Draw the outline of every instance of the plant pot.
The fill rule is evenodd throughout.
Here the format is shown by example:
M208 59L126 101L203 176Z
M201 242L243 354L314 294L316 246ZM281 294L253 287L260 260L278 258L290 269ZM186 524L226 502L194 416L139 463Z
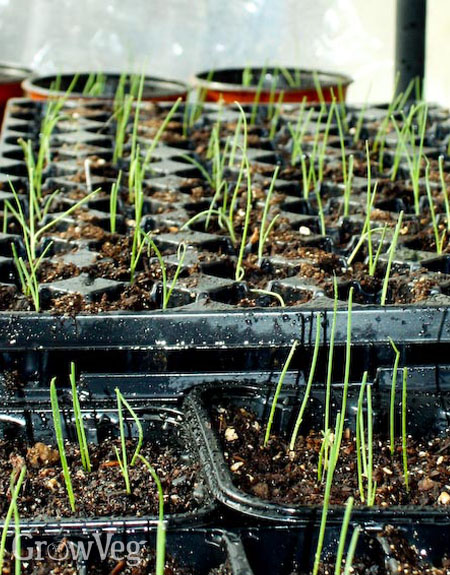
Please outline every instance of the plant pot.
M245 72L243 68L231 68L198 73L192 83L206 94L206 101L215 102L222 100L226 103L232 103L236 101L242 103L252 103L257 99L259 103L277 102L281 91L284 91L283 102L300 102L304 99L308 102L317 102L321 100L315 86L313 71L288 68L285 75L273 68L254 68L250 70L251 79L248 86L243 84L243 76ZM320 84L324 102L331 102L333 93L337 100L345 99L347 88L352 81L350 77L340 74L317 71L317 79ZM263 70L267 73L258 97L258 85ZM290 83L287 78L294 79L299 73L300 79L297 85Z
M68 89L74 77L74 73L66 73L59 76L55 75L37 76L24 80L22 86L23 90L26 95L34 100L45 100L63 96ZM146 77L144 82L143 101L174 101L179 98L186 99L188 90L186 85L181 82L151 77ZM91 96L83 92L85 86L89 79L90 73L80 73L71 93L70 97L74 99L88 99L113 100L118 84L121 75L117 73L105 73L105 80L104 85L100 93ZM60 90L55 90L52 86L60 77Z
M21 84L32 72L28 69L4 64L0 64L0 126L2 121L7 101L11 98L23 96L23 92Z
M315 435L323 426L325 403L325 391L322 386L313 387L303 419L299 435L303 447L297 447L295 463L291 464L288 455L283 456L283 445L287 445L299 410L305 385L304 379L300 379L295 388L284 386L277 403L272 431L275 443L263 449L264 428L267 423L275 389L275 381L272 387L234 385L197 387L187 396L185 408L212 490L218 500L230 508L255 519L292 523L309 521L320 522L322 511L322 499L317 494L321 484L317 482L317 467L318 454L314 450ZM444 375L442 391L436 382L436 371L413 367L408 370L407 432L418 445L422 438L435 437L444 445L446 440L448 395ZM446 490L445 477L428 504L408 503L400 504L403 476L391 480L383 471L377 485L383 494L385 480L392 491L389 500L395 503L380 506L383 496L373 508L360 503L354 507L352 517L360 522L377 521L403 524L413 521L448 521L450 512L448 505L441 505L440 492ZM376 381L372 386L374 417L374 445L385 446L389 436L389 407L392 370L380 370ZM352 481L356 479L356 465L350 460L342 460L343 469L354 469L354 476L334 480L338 494L329 510L328 520L342 520L345 501L352 494L358 502L359 496ZM355 428L355 417L360 385L350 386L345 427L350 430L349 446L354 445L352 438ZM342 385L334 385L332 389L331 403L332 421L341 404ZM399 434L401 383L402 370L399 370L396 399L396 438ZM422 488L428 489L428 484L414 483L414 501L422 501ZM395 474L393 462L382 467ZM408 447L409 457L417 453L411 443ZM343 485L349 485L348 490L339 492ZM398 500L394 494L395 488L399 490ZM340 455L347 450L344 444ZM421 477L428 478L426 470ZM375 461L385 461L383 456Z

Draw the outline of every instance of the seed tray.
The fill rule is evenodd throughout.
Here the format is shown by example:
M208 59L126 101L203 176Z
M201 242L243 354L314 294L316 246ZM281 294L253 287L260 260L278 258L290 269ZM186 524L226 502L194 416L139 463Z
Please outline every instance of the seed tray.
M33 554L35 558L42 558L44 565L47 558L54 559L56 568L66 567L68 574L73 567L75 574L86 575L93 573L109 573L108 562L119 564L124 557L129 565L139 569L139 560L144 559L140 552L155 548L156 533L153 525L142 529L115 529L94 533L73 531L63 538L61 534L49 534L52 532L43 532L38 535L22 531L22 558ZM209 575L217 572L223 566L227 567L226 575L253 575L240 540L236 534L219 529L200 529L186 529L168 530L166 538L166 557L172 557L179 567L191 569L197 575ZM7 542L8 549L13 546L10 538ZM155 564L151 560L150 567Z
M74 266L75 276L41 283L41 297L44 309L50 309L55 297L80 298L87 304L75 304L70 314L55 318L54 311L35 314L17 293L17 281L9 245L13 240L19 250L24 249L12 223L0 241L0 277L8 301L17 300L16 311L0 312L3 335L0 346L5 349L84 346L99 347L139 346L165 349L288 346L301 330L303 342L307 343L311 318L332 308L332 267L338 274L340 307L344 308L350 287L355 288L354 328L357 341L385 340L402 335L405 341L445 342L450 339L450 325L447 317L450 285L448 252L439 256L421 246L417 233L424 230L412 210L408 193L392 199L391 185L383 179L385 190L374 207L392 222L403 208L409 232L402 238L393 264L397 274L413 274L412 290L429 281L427 295L414 304L379 306L380 291L367 289L348 275L347 258L360 237L363 221L357 210L365 195L366 177L355 175L350 215L327 227L327 234L320 237L316 198L303 199L296 169L288 167L290 141L287 126L299 109L288 105L281 112L275 139L268 138L265 106L259 109L256 124L250 131L248 154L254 173L255 209L261 209L276 164L281 165L283 175L275 183L273 214L283 221L280 233L289 236L301 255L297 257L266 253L255 278L237 282L233 277L238 253L228 238L215 224L205 232L205 222L198 221L187 230L180 230L190 217L207 208L212 197L201 172L182 155L198 156L199 133L209 133L219 111L209 104L187 139L180 138L177 131L184 113L179 111L167 140L156 147L147 180L142 223L143 231L153 231L170 275L177 264L176 250L182 240L187 246L186 258L167 310L161 312L161 284L156 277L145 284L148 291L142 309L121 310L120 295L130 287L126 276L110 277L97 269L111 262L101 250L105 239L86 237L62 239L61 235L73 226L85 224L71 216L61 221L48 241L54 241L48 260L53 264ZM57 124L51 142L53 157L45 172L44 190L59 189L59 211L74 203L71 192L86 193L85 158L91 162L91 187L104 190L85 209L82 217L107 234L109 223L109 191L118 174L117 166L109 165L113 149L114 127L108 124L109 113L100 102L80 106L69 101L65 109L68 119ZM26 209L26 168L17 137L31 138L35 144L45 106L21 98L10 103L3 129L0 171L5 196L12 200L6 181L11 176ZM332 174L341 159L334 121L325 155L331 174L323 184L325 214L330 214L342 204L342 185ZM446 120L446 111L430 108L427 142L431 158L443 152L446 136L437 127ZM128 234L132 208L121 197L118 204L118 231ZM289 307L273 307L277 302L271 295L251 292L254 286L280 295ZM151 141L151 130L143 120L139 141L143 147ZM314 260L321 248L332 263L329 272ZM380 107L367 112L364 128L385 112ZM143 108L140 114L157 117L169 106ZM341 341L345 312L339 313L337 341ZM97 306L103 297L112 301L112 312ZM359 110L348 108L348 123L354 123ZM236 110L230 109L223 113L228 122L238 117ZM392 230L388 230L381 252L388 250ZM327 281L318 283L313 275L323 270ZM150 279L157 264L156 258L149 258ZM236 181L236 169L231 168L227 176L230 182ZM387 141L387 151L395 149L395 137ZM312 124L311 131L324 129L324 125ZM386 266L387 257L382 253L379 265ZM425 210L428 202L422 192L421 205ZM121 160L124 171L128 170L127 158ZM362 152L354 149L355 157L364 157ZM249 262L252 246L247 246ZM399 184L409 185L400 178Z
M253 519L292 523L304 521L320 521L322 506L272 502L246 492L234 484L230 464L224 456L225 445L215 429L214 418L219 407L241 407L256 414L259 421L267 422L276 384L274 381L270 386L237 384L233 385L207 385L194 388L187 397L184 405L212 491L219 501L230 508ZM427 437L432 434L439 436L449 431L449 369L418 368L408 370L407 431L413 438ZM361 521L377 521L398 523L420 521L446 522L449 518L448 506L424 506L404 505L385 507L354 507L353 517ZM392 370L380 369L375 380L371 383L374 418L374 433L380 433L384 438L389 438L389 411ZM300 380L295 387L284 386L278 401L273 426L273 433L288 434L292 430L302 398L305 382ZM313 386L300 433L313 429L320 430L323 425L325 394L323 386ZM350 385L345 427L354 431L360 384ZM342 384L332 386L331 409L334 417L341 404ZM397 382L396 417L396 431L400 429L400 412L402 370L399 370ZM342 520L343 506L330 506L329 519ZM246 473L244 453L244 468L237 473ZM227 445L227 451L233 450L232 444Z
M49 445L56 445L47 388L47 401L40 394L40 401L25 399L24 406L10 403L0 411L0 438L18 446L33 446L37 441ZM143 427L144 441L152 439L179 451L179 460L196 464L196 453L191 449L192 439L183 415L173 402L138 402L134 407ZM52 517L43 515L39 518L21 518L21 526L26 530L60 530L84 529L99 530L113 528L135 528L149 524L155 524L158 516L126 516L109 517L81 516L74 513L72 517ZM81 393L82 411L88 443L100 445L110 438L115 439L119 434L117 406L110 402L92 402ZM169 527L199 525L209 523L217 507L206 485L203 471L199 468L190 496L198 507L189 511L165 513ZM71 403L69 408L68 397L63 397L60 401L63 431L63 437L73 442L77 442L76 428ZM137 438L137 428L133 419L125 412L125 431L128 438Z
M311 573L317 546L318 530L310 525L292 526L253 528L240 531L244 548L254 575L264 575L268 573L275 575L291 575L299 573ZM442 525L415 525L396 529L404 545L410 547L409 557L414 556L418 557L418 563L415 567L423 570L410 572L431 573L432 566L443 569L439 573L448 573L448 559L450 552L450 524ZM391 575L404 571L399 569L399 563L395 556L396 549L389 547L395 539L388 538L384 524L363 524L354 559L365 555L369 561L366 571ZM340 525L330 525L325 532L324 544L322 558L334 559L340 534ZM357 522L351 521L349 529L347 543ZM331 566L334 570L334 561ZM346 546L344 559L347 551Z

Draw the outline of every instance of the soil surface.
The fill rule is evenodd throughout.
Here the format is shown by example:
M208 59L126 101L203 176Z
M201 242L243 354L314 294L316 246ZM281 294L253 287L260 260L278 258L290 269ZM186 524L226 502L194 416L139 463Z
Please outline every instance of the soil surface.
M114 445L120 449L119 442L105 441L98 446L90 444L89 449L92 467L91 473L82 469L78 445L66 443L66 452L75 499L76 511L72 512L67 495L58 450L40 443L29 447L0 441L0 493L0 515L5 516L9 503L9 486L12 468L19 469L24 462L27 467L27 473L18 502L20 517L38 519L50 517L106 517L158 515L158 496L156 486L144 464L138 460L134 466L129 466L131 494L126 493L124 480L114 450ZM154 467L162 483L164 494L165 513L170 515L194 511L203 505L206 494L204 484L199 475L199 465L191 461L187 453L180 447L171 447L155 442L144 442L141 453ZM136 442L128 442L127 450L130 461L136 447Z
M155 553L145 548L140 554L137 559L134 556L130 562L125 559L110 559L98 565L91 566L88 570L88 575L155 575ZM174 558L170 556L166 556L164 575L197 575L198 572L190 567L180 566L179 562ZM228 561L222 565L207 572L207 575L233 575Z
M324 482L318 480L318 464L323 435L312 430L307 436L299 435L293 452L289 452L289 438L273 434L266 448L263 447L265 423L258 420L254 413L238 407L219 408L215 410L214 423L223 446L225 458L229 466L234 484L247 493L265 500L286 505L322 505L324 492ZM389 442L385 437L374 436L373 447L373 479L377 482L375 504L383 508L397 505L450 506L450 436L431 438L427 441L408 438L407 451L408 455L409 491L405 486L403 471L401 442L396 442L394 456L390 455ZM354 496L355 504L361 504L357 480L356 442L349 429L345 430L331 492L330 505L345 505L349 496Z

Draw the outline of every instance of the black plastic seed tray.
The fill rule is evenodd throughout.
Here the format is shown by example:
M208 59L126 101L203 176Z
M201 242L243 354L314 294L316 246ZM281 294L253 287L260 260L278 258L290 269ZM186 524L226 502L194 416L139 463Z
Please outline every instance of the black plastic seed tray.
M34 569L47 567L85 575L94 574L109 574L116 567L144 570L148 572L155 567L154 554L156 535L155 527L150 525L143 529L111 529L96 532L88 531L82 533L75 530L67 534L49 532L33 533L22 530L21 547L21 555L25 565ZM239 535L220 529L197 529L168 529L166 537L166 558L172 560L179 569L185 569L188 575L254 575L249 565ZM7 551L13 548L13 542L11 538L7 540Z
M136 402L134 409L142 425L145 441L152 441L162 449L168 448L173 455L173 463L163 463L165 455L161 460L160 466L182 464L179 469L184 471L184 475L180 472L166 476L172 488L172 496L189 498L188 510L169 512L166 504L166 519L170 527L209 523L215 511L216 505L206 484L204 475L192 446L192 438L182 413L174 403L155 401ZM0 411L0 438L4 443L6 452L21 453L28 462L27 449L39 442L48 445L56 445L51 409L47 401L35 402L26 399L23 407L11 403ZM84 529L135 528L156 522L157 516L146 516L141 513L119 516L92 516L92 510L65 514L58 517L60 503L55 503L54 515L39 514L39 506L32 517L21 517L21 526L28 530L44 529L59 530ZM110 440L118 440L119 428L117 406L112 401L93 403L81 393L82 410L88 444L101 445ZM76 429L72 406L61 396L60 403L64 438L77 444ZM108 508L108 498L125 494L124 486L114 484L114 478L111 484L106 484L103 496L97 495L97 504L104 514ZM137 428L133 418L124 412L126 437L135 440L129 447L130 454L135 449L137 438ZM64 482L61 477L61 493L66 497ZM130 509L137 508L131 493ZM108 463L104 456L98 461L107 467ZM95 479L89 489L95 490ZM154 485L149 474L149 487ZM101 471L98 477L100 482L103 476ZM83 472L80 460L79 471ZM106 475L104 481L109 481Z
M403 558L414 559L415 572L409 564L410 572L431 573L433 567L443 569L437 573L448 573L448 561L450 554L450 524L440 525L429 524L425 525L414 525L398 528L393 531L390 527L380 524L359 524L362 528L354 558L354 566L361 565L361 559L365 557L367 573L379 573L390 575L406 571L405 563L398 559L397 551L403 554ZM297 575L311 573L317 546L318 528L310 525L302 526L281 526L270 528L253 528L240 531L244 548L254 575L264 575L268 573L275 575ZM330 569L334 572L334 561L340 534L340 526L335 524L326 528L321 560L331 563ZM347 545L357 522L351 521L348 532ZM346 545L344 559L347 551Z
M260 268L258 286L282 296L288 308L272 307L277 302L271 295L254 294L252 280L234 281L237 251L227 236L215 229L205 231L204 222L198 221L185 231L179 230L189 218L208 207L211 197L196 198L192 190L205 185L202 174L181 155L195 156L196 141L191 133L188 138L158 145L149 171L142 223L143 231L163 231L154 235L169 270L176 264L176 247L184 240L188 249L182 271L166 311L161 311L161 285L156 280L147 301L152 310L99 312L87 314L75 309L72 316L58 317L57 313L22 311L0 312L0 349L143 347L147 349L248 348L288 346L297 337L305 344L310 340L312 318L331 309L330 290L304 274L305 266L314 266L314 257L304 254L296 258L266 254ZM293 232L297 242L300 233L302 245L313 254L323 248L339 268L338 276L340 308L345 308L350 287L354 288L354 335L357 342L388 341L388 337L406 342L446 342L450 341L449 300L449 254L438 255L418 245L415 236L402 236L394 262L394 270L421 270L421 276L411 280L415 291L423 280L431 282L426 296L414 304L379 306L379 291L370 292L360 282L346 279L347 258L361 235L362 217L354 212L329 229L324 237L319 236L317 204L313 194L304 200L297 175L289 176L289 131L286 125L299 110L289 105L280 114L277 136L271 141L267 133L267 108L260 107L253 135L257 134L248 149L250 163L255 167L255 185L260 186L262 195L255 198L255 210L263 203L276 163L286 172L275 183L279 213L285 230ZM85 159L91 162L91 187L101 187L103 194L88 204L86 213L102 229L109 230L109 190L118 173L115 167L107 167L112 156L114 132L107 122L109 116L99 103L79 105L69 102L65 108L68 118L57 125L51 143L54 160L46 167L44 190L59 189L62 205L70 205L69 193L76 189L86 192ZM56 237L49 256L52 261L75 266L81 273L74 277L41 284L41 298L45 308L54 297L79 295L93 306L103 297L116 301L129 286L128 281L101 277L92 267L101 247L96 239L62 241ZM26 167L17 137L30 137L37 146L40 122L45 110L42 104L21 99L10 102L3 128L0 169L3 186L0 197L12 199L6 181L11 177L26 204ZM20 252L21 242L18 234L0 234L0 280L8 297L16 298L17 280L10 252L10 241L15 241ZM392 220L403 209L413 231L421 229L406 196L392 200L391 184L385 183L387 192L374 207ZM437 128L446 116L430 109L427 142L431 153L442 145L441 133ZM342 200L343 186L336 180L324 180L327 201L324 213L331 213ZM209 131L217 116L217 107L207 105L195 129ZM338 139L332 134L325 155L331 167L340 159ZM126 222L132 215L128 206L121 200L118 205L118 230L127 233ZM338 313L337 344L345 338L345 310ZM364 194L366 179L358 175L354 182L355 193ZM78 222L70 217L58 225L58 233ZM363 125L373 122L372 111L382 117L385 111L381 108L370 111ZM356 122L358 109L348 108L348 122ZM143 124L140 135L143 145L151 141ZM387 231L383 253L389 248L392 230ZM360 206L362 197L355 196L352 206ZM180 109L175 120L182 122L184 112ZM380 263L386 266L386 256L382 253ZM324 130L324 125L314 125L313 130ZM228 176L232 181L237 175L231 170ZM336 135L336 125L333 120L331 133ZM422 207L426 208L426 198L422 195Z
M220 438L217 429L225 409L240 408L256 414L260 426L267 422L272 403L276 381L269 386L236 384L200 386L193 389L187 397L184 405L212 491L217 499L230 508L253 519L292 523L306 521L320 522L322 505L285 504L268 501L257 495L245 492L233 483L233 473L247 476L253 472L250 464L247 469L245 458L224 437L226 423L222 423ZM408 371L407 422L407 434L416 439L446 435L449 428L449 369L415 368ZM359 521L408 522L444 522L449 520L449 510L447 505L438 505L436 500L436 506L420 506L354 507L353 517ZM381 369L372 385L372 395L374 419L374 434L379 434L384 442L389 439L390 392L392 370ZM272 430L273 434L288 435L292 431L303 396L304 382L300 381L294 388L285 385L279 397ZM320 386L313 386L299 434L306 434L311 430L320 431L324 426L325 390ZM345 426L354 432L360 384L351 384L349 391ZM332 418L341 406L342 386L336 384L332 386L331 404ZM400 412L402 371L399 369L396 392L396 434L400 433ZM329 520L342 520L344 506L330 506ZM231 459L227 460L223 451L230 453ZM261 442L265 439L261 431ZM237 462L235 470L230 469Z

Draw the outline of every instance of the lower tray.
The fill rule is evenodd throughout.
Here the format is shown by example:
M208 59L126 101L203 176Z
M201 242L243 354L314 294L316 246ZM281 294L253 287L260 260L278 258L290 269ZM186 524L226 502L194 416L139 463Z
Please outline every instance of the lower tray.
M22 532L21 539L22 574L38 573L44 575L56 573L87 575L107 575L124 572L139 575L154 573L155 560L154 555L156 532L154 527L143 530L123 530L107 532L94 532L87 534L75 533L43 534L39 535ZM245 554L239 537L235 534L219 529L167 530L166 539L166 560L171 566L166 568L165 573L178 573L182 575L253 575ZM15 539L9 537L7 550L15 549ZM177 567L177 571L172 571L172 563Z
M193 388L184 405L210 486L216 498L226 506L255 520L266 520L282 522L296 522L308 520L320 521L322 504L308 505L300 503L278 503L241 489L233 482L236 472L246 477L258 474L264 479L265 467L262 461L252 466L252 451L242 453L231 443L227 443L226 450L234 456L226 460L224 442L215 429L214 420L227 408L253 412L261 425L268 421L275 386L247 385L215 385ZM440 389L434 379L424 381L422 369L411 370L408 382L407 415L407 433L414 438L445 435L449 427L448 390ZM385 507L355 507L353 515L360 520L403 523L413 521L449 521L450 510L448 505L422 506L404 505ZM288 434L292 428L302 400L304 385L300 384L295 388L284 388L279 396L272 432L282 436ZM389 427L390 379L383 371L373 385L374 434L378 433L388 441ZM313 387L300 432L323 429L325 394L323 387ZM355 429L355 422L360 384L350 386L347 408L346 428ZM332 422L341 403L342 386L332 386ZM397 435L400 428L401 371L399 371L397 385L396 412L395 416ZM330 506L329 518L342 519L344 506ZM267 480L269 484L272 480L268 474ZM261 443L264 434L260 431Z
M48 445L56 445L51 410L48 403L24 407L12 406L0 411L0 446L5 458L12 452L24 457L32 479L24 483L19 501L22 526L28 529L48 527L53 529L82 528L108 529L115 527L146 525L157 520L157 491L150 474L139 472L134 478L130 475L132 493L128 497L112 451L105 442L117 440L119 433L117 407L111 402L107 405L84 401L81 406L88 444L99 446L98 454L91 452L94 477L84 472L76 449L69 452L68 459L78 511L71 514L60 463L56 451L54 465L44 461L46 454L33 456L26 450L39 442ZM134 409L143 428L144 449L147 441L154 446L155 453L151 452L145 455L156 468L163 482L165 495L166 519L170 526L200 525L209 523L216 509L216 505L208 488L196 454L191 448L192 440L182 412L169 405L148 401L143 405L135 405ZM64 402L60 400L64 438L77 444L76 428L72 408L64 410ZM0 475L4 487L0 496L0 512L4 517L8 504L7 494L12 464L6 464ZM128 413L124 413L126 436L134 441L128 447L130 457L137 443L138 432L136 424ZM139 510L141 504L143 509L155 508L155 516ZM78 507L80 498L86 505ZM187 502L186 507L181 503L185 497ZM95 514L95 508L102 511ZM144 488L148 481L148 491ZM92 508L87 504L92 500ZM39 510L41 497L43 502Z

